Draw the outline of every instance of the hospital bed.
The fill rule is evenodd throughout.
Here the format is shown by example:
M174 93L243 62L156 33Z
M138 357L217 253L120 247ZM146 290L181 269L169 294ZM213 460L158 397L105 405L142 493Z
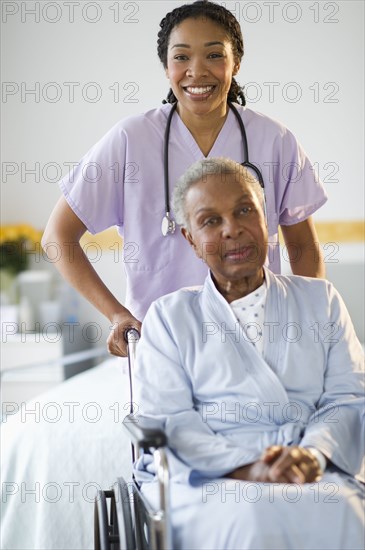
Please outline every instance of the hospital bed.
M122 471L128 479L131 475L130 442L122 427L122 420L128 412L129 393L126 363L123 359L109 358L95 367L67 380L24 404L18 414L6 417L1 426L1 476L2 486L1 521L1 538L0 547L5 549L70 550L86 550L94 548L93 529L94 500L98 490L111 486Z

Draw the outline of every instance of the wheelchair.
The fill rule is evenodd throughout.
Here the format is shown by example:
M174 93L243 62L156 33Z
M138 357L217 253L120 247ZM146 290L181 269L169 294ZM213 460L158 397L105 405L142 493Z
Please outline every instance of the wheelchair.
M163 431L152 425L146 420L136 419L134 415L133 392L133 374L136 348L139 338L139 333L135 329L126 330L125 338L128 344L128 364L130 388L130 411L123 422L124 428L128 431L131 442L131 456L133 464L141 451L153 455L154 462L159 486L159 509L153 509L143 495L139 484L133 475L132 482L127 482L120 476L110 490L99 490L96 495L94 507L94 550L163 550L172 548L172 539L169 509L170 505L169 494L169 474L166 453L167 439Z

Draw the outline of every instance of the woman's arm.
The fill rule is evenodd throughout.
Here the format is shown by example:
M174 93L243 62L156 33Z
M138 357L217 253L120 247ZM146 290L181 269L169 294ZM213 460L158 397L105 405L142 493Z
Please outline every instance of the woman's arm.
M311 217L305 220L296 224L281 227L288 253L293 274L312 277L325 278L325 267L322 253L313 221Z
M115 297L109 290L100 278L84 253L79 242L87 227L76 215L62 196L56 205L47 224L42 240L42 247L47 255L47 247L56 244L61 255L55 265L65 279L104 315L108 318L113 327L108 339L108 351L114 355L126 356L126 345L124 339L124 332L126 328L134 327L140 330L141 324Z
M308 420L300 445L306 447L312 447L318 450L336 467L353 476L358 475L361 471L361 466L364 456L365 445L364 430L365 391L364 366L364 355L362 347L357 337L347 309L340 295L331 284L327 282L328 306L328 323L322 321L319 336L319 341L314 345L320 345L324 351L324 378L322 392L316 404L316 408ZM328 338L326 331L329 327L333 334Z

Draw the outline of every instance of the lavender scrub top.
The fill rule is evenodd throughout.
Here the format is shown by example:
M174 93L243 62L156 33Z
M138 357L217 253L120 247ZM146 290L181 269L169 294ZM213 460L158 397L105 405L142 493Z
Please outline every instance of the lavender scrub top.
M163 148L165 127L171 105L167 104L159 108L120 121L97 143L85 155L59 184L69 205L93 235L115 225L124 241L124 265L127 283L126 306L136 318L142 320L151 302L163 295L185 286L202 284L207 274L206 265L197 258L177 229L173 235L163 236L161 232L161 222L164 215L164 181ZM278 244L278 225L292 225L305 220L327 201L327 196L309 160L291 132L277 121L236 104L244 123L247 135L250 161L260 168L264 179L268 213L269 251L266 265L275 273L280 273L280 252ZM175 182L191 164L204 157L193 137L176 112L172 118L169 146L169 174L170 196ZM244 161L241 134L237 120L231 109L208 157L228 157L240 163Z

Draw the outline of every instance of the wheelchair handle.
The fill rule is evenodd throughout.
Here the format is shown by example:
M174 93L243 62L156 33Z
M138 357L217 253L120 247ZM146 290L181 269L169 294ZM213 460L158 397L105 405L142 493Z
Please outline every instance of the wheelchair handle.
M136 351L136 347L140 337L140 334L138 330L134 328L129 328L125 330L124 335L125 341L127 342L128 364L129 385L130 391L130 414L134 414L134 405L133 400L134 390L133 392L134 386L133 380L134 372Z
M125 340L128 344L133 343L138 343L139 337L140 339L140 334L138 330L134 328L127 328L124 332L124 338Z

